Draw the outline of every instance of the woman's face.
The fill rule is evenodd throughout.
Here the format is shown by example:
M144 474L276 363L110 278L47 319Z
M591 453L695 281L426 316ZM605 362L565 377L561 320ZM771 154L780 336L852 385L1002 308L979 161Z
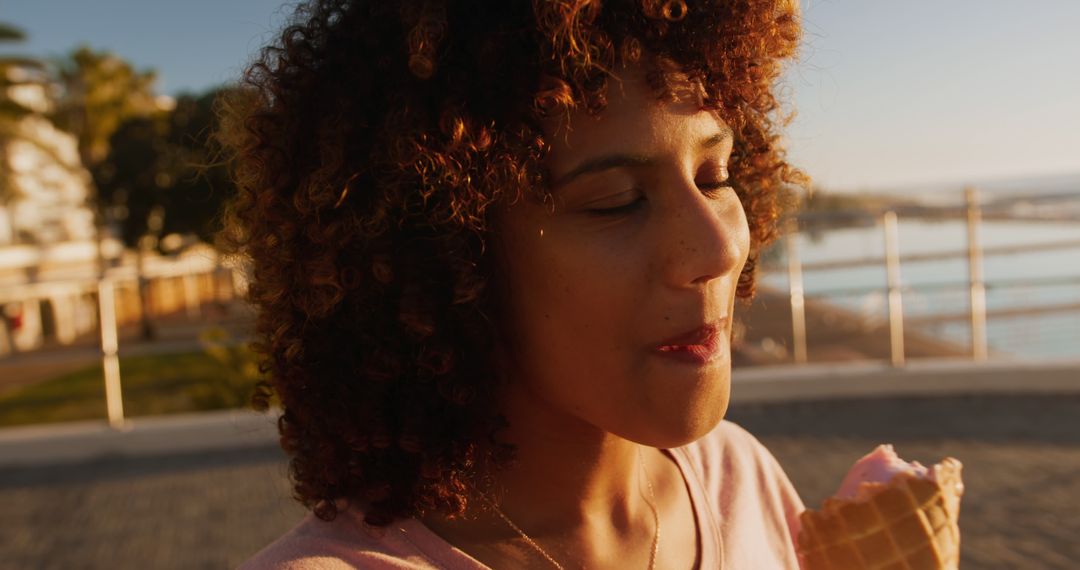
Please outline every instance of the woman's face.
M510 299L506 301L512 353L506 395L512 425L522 419L522 402L529 415L568 429L596 429L655 447L680 446L705 434L721 420L728 405L730 382L730 332L735 288L749 250L749 231L741 202L725 181L732 142L730 130L715 113L701 110L695 91L688 85L674 101L659 101L638 72L630 71L609 82L608 106L598 118L577 111L549 128L551 198L546 205L525 197L506 207L498 225ZM717 327L716 340L667 340L709 325Z

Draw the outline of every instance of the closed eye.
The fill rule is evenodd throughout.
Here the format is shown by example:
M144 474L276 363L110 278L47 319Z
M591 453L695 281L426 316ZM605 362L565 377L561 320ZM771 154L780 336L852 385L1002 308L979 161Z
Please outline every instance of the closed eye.
M596 209L590 209L584 210L587 214L600 217L606 217L624 215L632 213L642 207L647 200L644 196L639 196L637 199L622 206L612 208ZM715 196L727 190L734 190L730 184L730 180L716 181L718 182L699 183L698 188L703 192L711 196Z
M625 205L612 208L598 209L590 209L584 210L590 215L603 217L608 216L617 216L631 213L641 207L646 200L643 196L638 196L637 199Z
M731 188L730 180L722 180L722 181L706 183L699 183L698 186L701 190L710 192L727 188Z

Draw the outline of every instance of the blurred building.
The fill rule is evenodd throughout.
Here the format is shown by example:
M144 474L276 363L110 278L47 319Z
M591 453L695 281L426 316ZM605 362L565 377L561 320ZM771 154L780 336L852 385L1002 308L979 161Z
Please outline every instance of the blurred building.
M67 345L78 341L96 343L98 336L99 285L101 281L95 244L91 241L71 241L51 244L0 246L0 358L19 352L31 351L50 345ZM145 313L152 319L174 316L190 321L200 321L208 303L216 310L224 310L222 304L234 300L246 286L241 274L227 267L212 246L200 243L191 245L173 255L148 254L139 264L137 252L125 248L117 239L107 239L101 245L107 267L105 274L112 284L116 324L121 327L138 324ZM138 294L141 282L146 299Z
M46 244L62 242L92 240L94 233L93 213L88 204L91 180L79 157L77 141L73 135L59 130L45 117L52 107L46 84L23 82L8 88L7 97L35 113L20 118L15 126L15 136L0 145L0 167L7 171L0 181L0 232L0 246L19 244ZM19 74L21 70L13 69L10 73Z
M174 256L147 255L138 272L136 254L106 232L98 244L90 201L92 178L81 162L76 137L55 127L47 117L53 106L47 84L10 76L14 85L7 89L7 98L34 112L15 120L6 137L0 139L0 357L53 344L65 345L98 334L98 285L103 269L115 282L116 315L119 326L139 320L143 307L137 291L140 278L150 298L146 306L155 316L184 311L195 317L203 302L232 298L232 272L221 268L215 251L207 245L195 245ZM8 76L23 74L23 70L11 69ZM171 100L159 98L157 105L166 106Z

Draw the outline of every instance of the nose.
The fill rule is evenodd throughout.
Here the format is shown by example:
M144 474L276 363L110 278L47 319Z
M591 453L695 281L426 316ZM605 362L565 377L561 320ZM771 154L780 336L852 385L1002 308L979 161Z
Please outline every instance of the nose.
M749 230L742 204L732 189L712 190L708 195L700 190L694 180L687 177L679 180L677 191L668 192L668 206L661 217L660 257L664 263L663 273L671 286L677 288L701 288L716 279L730 277L734 283L746 260L749 249Z

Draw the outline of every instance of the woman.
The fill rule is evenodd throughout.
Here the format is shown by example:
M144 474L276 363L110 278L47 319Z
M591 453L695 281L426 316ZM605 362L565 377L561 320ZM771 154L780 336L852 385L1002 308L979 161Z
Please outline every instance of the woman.
M295 495L313 513L246 563L243 568L798 568L793 543L803 505L775 459L749 434L723 419L729 399L731 318L735 296L752 296L756 255L774 235L779 191L802 176L787 165L777 139L773 84L799 38L796 8L786 1L590 1L586 0L361 2L321 0L302 6L295 21L253 67L226 111L225 141L234 149L239 196L229 209L223 243L250 260L250 299L259 310L256 348L269 379L255 399L263 407L275 396L282 406L281 443L290 456Z

